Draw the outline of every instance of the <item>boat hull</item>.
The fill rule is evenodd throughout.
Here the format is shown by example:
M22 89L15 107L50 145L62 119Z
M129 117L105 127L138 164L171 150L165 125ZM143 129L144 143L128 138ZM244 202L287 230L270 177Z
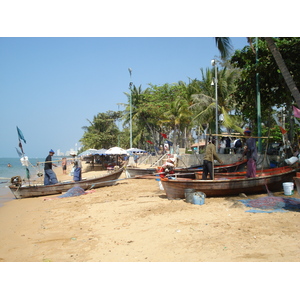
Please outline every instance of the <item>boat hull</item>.
M244 161L239 161L232 164L222 165L215 165L214 168L214 172L217 173L224 173L239 172L243 171L247 163L247 160L242 160ZM126 170L127 177L132 178L147 175L154 175L158 172L158 168L137 168L128 167ZM195 177L195 172L198 172L203 169L202 166L195 166L197 167L180 168L176 167L174 171L175 171L175 173L185 178L190 178L194 179Z
M107 175L90 179L83 180L75 182L73 181L60 183L52 185L34 185L24 186L18 187L14 185L10 185L9 187L11 191L14 195L16 199L44 196L51 195L60 194L65 192L75 186L80 187L85 190L114 185L117 181L123 172L123 168Z
M296 175L297 170L287 167L286 172L279 171L277 174L275 169L272 174L251 178L242 178L239 176L235 177L219 178L215 180L207 180L177 179L160 178L165 192L169 200L184 199L185 197L185 189L194 189L205 193L207 197L217 197L235 195L239 195L240 193L249 194L265 193L268 189L273 192L282 190L282 183L285 182L292 181L294 176Z

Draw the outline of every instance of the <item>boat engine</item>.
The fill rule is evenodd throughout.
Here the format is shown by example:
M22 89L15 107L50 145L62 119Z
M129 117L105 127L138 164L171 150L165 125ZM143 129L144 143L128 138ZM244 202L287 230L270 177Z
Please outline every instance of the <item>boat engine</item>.
M20 176L15 176L11 178L11 184L12 184L18 187L21 187L22 183L22 180Z

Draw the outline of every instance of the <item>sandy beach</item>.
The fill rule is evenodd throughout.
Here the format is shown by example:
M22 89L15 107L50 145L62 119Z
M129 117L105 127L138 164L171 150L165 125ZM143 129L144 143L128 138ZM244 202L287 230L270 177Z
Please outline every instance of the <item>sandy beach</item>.
M91 193L77 197L59 198L52 196L22 199L7 202L0 209L0 262L7 262L299 262L300 255L299 212L288 211L281 213L246 213L247 208L240 201L243 197L206 198L205 205L193 205L181 200L168 200L164 192L159 189L158 182L152 179L125 179L125 173L122 178L116 185L97 189ZM59 180L71 179L70 175L62 175L61 168L54 168ZM90 176L93 172L83 173L86 177ZM300 198L296 190L293 197ZM274 194L283 196L283 191ZM250 198L262 196L256 195Z

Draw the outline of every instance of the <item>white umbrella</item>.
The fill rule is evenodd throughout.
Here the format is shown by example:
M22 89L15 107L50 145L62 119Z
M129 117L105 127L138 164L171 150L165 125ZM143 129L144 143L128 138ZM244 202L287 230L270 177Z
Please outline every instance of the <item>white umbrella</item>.
M128 154L126 150L122 148L118 147L113 147L111 148L106 151L105 150L105 154L110 155L121 155L126 154L126 155Z
M89 149L83 152L78 155L79 157L84 156L82 157L86 156L90 156L94 154L97 150L98 149Z
M125 150L129 153L145 153L146 151L141 149L135 148L132 148Z
M94 153L94 155L105 155L107 150L108 149L98 149L100 150L96 150Z

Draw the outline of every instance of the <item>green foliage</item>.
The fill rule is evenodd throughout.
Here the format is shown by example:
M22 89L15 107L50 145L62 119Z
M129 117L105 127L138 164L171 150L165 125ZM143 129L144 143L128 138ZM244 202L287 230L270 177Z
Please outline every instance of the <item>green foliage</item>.
M83 146L83 151L90 148L99 149L103 148L107 149L113 146L117 146L119 130L115 122L120 116L120 112L109 111L105 113L98 113L95 117L94 115L93 121L88 120L90 126L82 127L85 131L83 136L80 140Z
M257 106L256 103L256 77L259 73L259 84L261 103L262 121L269 117L270 108L274 106L280 107L283 106L290 106L292 103L292 97L279 70L277 65L264 40L259 38L258 43L258 62L256 62L256 55L251 47L247 46L240 50L236 51L231 59L231 63L237 68L241 68L241 77L237 79L236 84L237 88L233 95L236 105L236 110L243 113L244 118L250 120L256 125ZM297 86L300 84L300 60L298 54L300 50L300 38L276 38L277 45L283 57L288 68L293 76Z

